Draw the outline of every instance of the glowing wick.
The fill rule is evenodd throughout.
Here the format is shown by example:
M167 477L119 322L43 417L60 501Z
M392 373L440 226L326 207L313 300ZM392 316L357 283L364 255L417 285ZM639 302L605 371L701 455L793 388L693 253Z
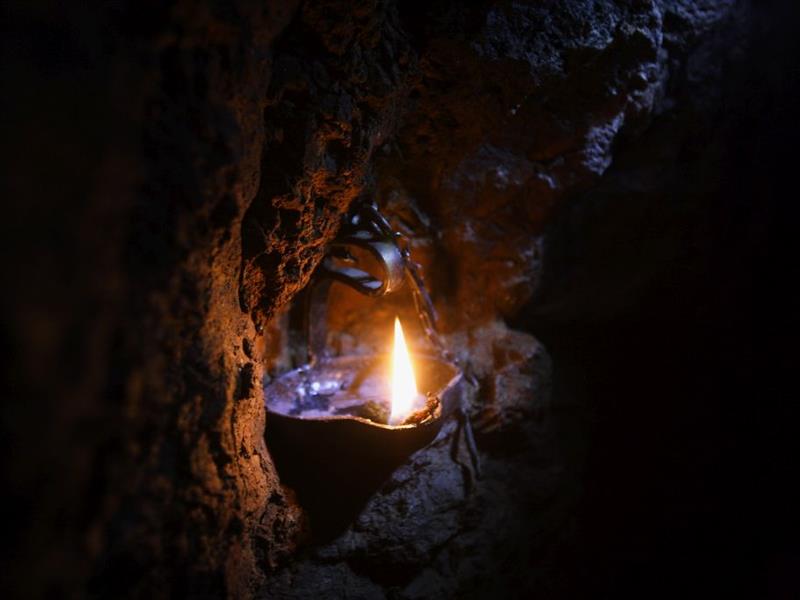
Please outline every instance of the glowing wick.
M396 317L394 324L394 341L392 357L391 390L391 411L389 424L396 425L402 422L412 410L419 395L409 353L406 345L400 319Z

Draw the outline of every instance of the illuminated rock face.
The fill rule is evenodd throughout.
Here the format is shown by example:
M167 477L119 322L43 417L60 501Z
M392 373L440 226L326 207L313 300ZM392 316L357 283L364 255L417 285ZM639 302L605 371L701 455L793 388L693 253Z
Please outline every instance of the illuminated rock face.
M596 3L485 3L477 8L437 1L422 9L390 1L240 2L224 10L211 3L186 3L151 13L132 2L107 12L25 12L19 28L35 25L58 47L58 64L36 51L11 57L26 86L11 117L15 148L9 170L28 183L19 187L7 237L16 249L6 280L16 282L5 315L20 315L3 327L21 407L7 419L26 433L13 438L21 466L8 475L23 515L35 502L37 527L18 534L21 552L9 568L43 590L93 589L114 596L248 595L289 590L292 576L301 578L310 597L327 574L343 589L355 581L376 597L399 585L407 598L464 589L477 571L447 572L449 554L464 556L510 524L493 521L559 486L555 460L532 473L525 454L549 435L535 418L544 408L547 356L533 337L505 329L500 320L522 319L562 263L544 235L554 211L596 184L612 163L618 143L634 144L656 115L686 109L686 88L714 70L699 49L731 32L739 5L729 1ZM302 509L281 485L263 441L262 365L277 363L282 340L275 337L275 316L306 282L353 200L374 193L392 216L401 216L414 227L414 244L454 347L472 359L485 391L472 401L479 443L487 454L487 485L466 497L462 474L443 443L414 458L371 504L361 524L307 562L294 562L295 548L309 533ZM509 501L506 483L521 473L537 482ZM344 328L356 332L359 310L335 312ZM689 108L698 114L713 97L699 94ZM46 485L26 472L51 474ZM62 117L52 109L51 100L70 111ZM408 517L416 498L427 504ZM400 575L387 572L394 562L403 566ZM481 560L505 560L493 551Z

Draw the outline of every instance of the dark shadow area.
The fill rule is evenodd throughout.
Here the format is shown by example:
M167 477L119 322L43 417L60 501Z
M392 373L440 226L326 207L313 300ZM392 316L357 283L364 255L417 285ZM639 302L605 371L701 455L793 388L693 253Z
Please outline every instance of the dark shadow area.
M391 474L416 450L431 442L439 428L388 431L352 420L328 421L303 421L270 414L265 437L282 482L294 490L308 518L312 543L323 543L333 540L352 524L366 503L386 482Z
M637 165L647 163L648 142L668 149L664 141L682 124L659 121L634 148L623 148L599 187L568 209L553 226L567 248L558 258L575 279L551 287L557 291L530 312L535 316L523 323L542 339L553 356L556 399L581 404L587 410L583 493L575 551L562 570L571 597L795 597L800 591L800 555L797 480L796 397L797 252L795 231L800 214L796 198L796 140L800 138L796 99L800 80L800 49L789 25L797 22L796 10L776 5L756 13L754 51L726 89L717 122L674 144L664 169L653 171L643 189Z

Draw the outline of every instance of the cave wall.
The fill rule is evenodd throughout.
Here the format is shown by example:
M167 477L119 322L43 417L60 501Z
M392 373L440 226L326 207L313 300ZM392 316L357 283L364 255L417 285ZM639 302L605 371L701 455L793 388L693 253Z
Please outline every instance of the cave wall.
M735 136L738 115L724 113L728 99L744 87L736 74L748 43L746 4L622 4L573 7L563 12L520 4L471 10L440 2L423 15L403 15L420 60L398 136L377 155L377 199L396 227L411 237L414 256L421 261L450 345L482 384L470 408L484 474L471 490L440 444L417 453L370 500L352 526L334 540L308 546L269 579L263 597L310 598L326 593L374 598L474 597L594 597L593 582L647 594L648 585L635 578L636 565L627 570L602 554L617 545L616 537L641 541L625 528L625 519L642 510L635 501L651 455L663 460L653 446L664 443L649 419L666 411L647 403L649 380L626 372L627 353L615 347L616 319L636 311L643 295L663 295L664 328L679 313L691 330L691 307L709 293L672 274L683 268L700 279L710 272L695 267L719 238L708 226L727 211L714 201L729 159L725 136ZM341 287L332 292L329 344L339 352L385 350L394 314L400 314L417 348L425 345L407 293L376 302ZM606 460L634 464L628 485L589 481L609 514L625 513L611 525L580 500L585 464L598 465L589 446L592 402L620 419L614 434L631 442ZM537 332L546 328L560 355L552 362L537 340L505 327L507 323ZM662 521L681 519L664 501L645 496L664 512L637 526L655 532ZM645 325L617 329L632 349L650 337ZM639 386L626 405L633 419L615 406L615 390ZM597 539L580 531L582 510L594 515ZM690 412L696 396L685 392L679 402L662 393L657 396ZM662 349L654 340L654 357L682 351L672 335ZM690 451L665 443L663 453L714 452L696 440ZM488 47L516 48L512 59L489 53ZM683 478L670 470L671 481L697 481L699 468ZM562 374L555 393L549 387L553 367ZM607 343L583 347L578 343L596 335ZM668 571L671 557L653 551L659 564ZM652 453L630 460L631 448L647 448ZM602 475L621 477L606 463ZM633 499L613 497L618 488ZM576 369L571 350L583 360ZM687 582L676 576L673 590ZM652 432L652 446L640 440ZM614 385L619 378L636 384Z
M418 58L398 135L374 157L377 180L374 196L396 228L409 237L414 256L421 264L445 332L474 332L496 321L530 322L533 316L564 319L618 313L630 305L684 247L680 228L696 226L687 215L715 182L678 174L679 154L713 133L729 94L736 94L732 67L746 53L748 4L732 2L575 3L559 9L525 3L470 6L439 2L422 12L409 10L401 15ZM342 287L331 292L331 328L346 335L330 337L335 349L384 348L394 313L409 325L418 347L426 344L407 293L377 303ZM631 175L604 202L583 199L600 184L619 150L642 155L641 174ZM649 248L637 245L642 237L622 231L603 240L612 247L594 247L581 224L592 220L608 222L610 228L655 228ZM668 132L656 142L641 141L655 120ZM682 205L675 204L671 195L688 198ZM705 166L711 173L719 169L719 163ZM613 241L632 238L626 247ZM470 347L462 346L465 361Z
M405 217L450 334L515 317L539 293L547 263L544 229L554 209L593 185L611 164L617 143L636 139L654 117L676 109L673 92L692 75L698 40L731 33L745 3L731 1L532 4L430 2L422 11L387 1L270 3L241 1L226 5L176 2L157 7L127 3L95 10L26 3L11 7L2 70L15 83L2 101L9 134L5 278L15 291L4 296L2 345L14 359L3 366L15 400L3 408L4 477L13 493L10 514L19 516L2 569L8 587L21 581L33 596L83 588L113 596L251 595L287 560L305 528L302 512L277 477L264 443L263 366L284 342L265 335L279 311L306 282L346 210L358 197L375 195L390 214Z
M264 138L263 112L271 73L270 46L294 13L293 5L244 2L225 7L181 2L158 7L134 3L78 10L44 3L14 7L5 72L16 80L6 113L16 150L9 158L11 219L5 223L14 246L4 276L17 282L17 293L4 299L4 346L10 346L16 362L6 365L17 399L4 414L4 428L19 433L5 439L9 485L15 501L10 513L19 518L3 575L31 595L65 594L85 587L99 595L139 597L210 594L243 595L285 545L280 536L293 526L263 442L263 404L253 322L240 308L237 275L241 262L241 220L258 189Z

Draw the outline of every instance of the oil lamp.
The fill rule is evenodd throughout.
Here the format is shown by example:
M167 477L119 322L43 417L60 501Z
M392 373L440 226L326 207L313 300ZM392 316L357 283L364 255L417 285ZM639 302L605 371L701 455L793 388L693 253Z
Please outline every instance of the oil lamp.
M419 267L411 258L407 241L393 231L374 204L362 205L344 221L341 232L295 305L303 342L302 365L267 384L264 389L267 414L265 439L283 483L294 490L311 527L312 537L319 541L330 540L345 530L366 502L410 454L435 440L448 416L457 416L458 431L452 438L451 455L457 463L459 432L463 434L472 462L472 471L462 468L468 488L481 469L467 414L465 376L436 331L436 314L420 274ZM395 317L392 350L387 354L333 356L326 343L329 290L334 283L344 284L367 296L380 297L409 285L420 323L433 351L426 353L409 353L400 321ZM367 252L378 266L381 274L376 277L359 268L362 264L352 253L364 257ZM476 387L477 383L467 375L466 380Z
M416 264L411 260L408 245L400 234L395 233L373 203L360 207L346 219L339 237L335 240L300 299L307 361L300 367L284 374L265 386L268 442L272 450L295 457L306 455L315 465L331 461L364 464L365 456L397 462L435 438L445 418L461 407L462 370L446 349L435 329L436 315ZM381 297L409 284L423 330L434 348L434 353L409 353L400 320L395 318L392 351L386 354L332 356L326 345L328 296L331 285L338 282L369 296ZM354 256L355 249L366 250L383 272L376 277L359 268L359 262Z

